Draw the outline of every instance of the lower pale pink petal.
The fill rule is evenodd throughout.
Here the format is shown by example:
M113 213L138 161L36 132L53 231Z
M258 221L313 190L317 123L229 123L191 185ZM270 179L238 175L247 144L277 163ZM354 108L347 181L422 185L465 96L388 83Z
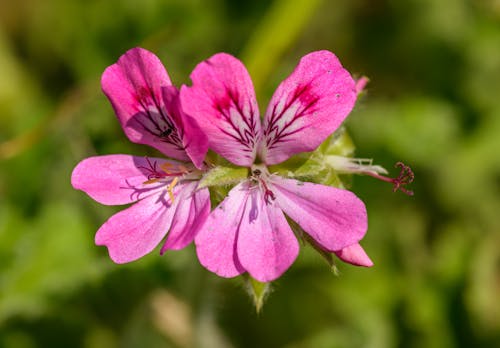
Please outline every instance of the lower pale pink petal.
M330 251L339 250L356 243L365 235L367 228L367 217L365 205L362 201L349 191L326 186L293 180L274 177L272 179L276 202L290 218L297 222L303 230L307 233L320 245Z
M117 263L124 263L133 261L149 253L158 245L169 230L176 208L177 200L171 206L167 192L163 192L157 195L150 196L136 203L130 207L112 216L97 232L95 239L96 245L103 245L107 247L112 260Z
M200 263L209 270L223 277L233 277L241 274L245 272L237 257L236 248L237 233L245 207L249 192L247 183L241 183L233 188L223 202L216 208L211 213L195 238L196 250Z
M352 245L335 252L336 256L340 258L342 261L358 266L370 267L373 266L373 263L362 247L357 243Z
M186 113L194 118L207 135L210 148L236 165L245 166L250 166L255 159L257 144L261 131L261 127L258 108L252 82L246 69L240 61L228 54L220 53L197 65L191 75L192 87L182 86L181 91L181 99L182 107Z
M207 188L196 191L197 182L193 182L186 185L186 186L175 199L179 201L173 221L165 243L161 250L161 254L170 249L175 250L182 249L192 242L201 225L204 223L210 212L210 196Z
M287 270L297 257L299 250L298 242L283 214L280 208L271 202L267 203L264 199L262 192L259 188L254 188L246 202L244 213L239 228L237 244L237 251L238 257L244 269L255 279L262 282L267 282L272 281L279 277Z
M73 171L71 179L72 186L76 189L82 190L95 200L102 204L113 205L127 204L138 200L152 194L159 188L160 184L155 184L143 185L154 166L158 168L163 163L168 162L162 159L152 158L148 159L141 157L126 155L108 155L88 158L80 162Z
M356 90L355 83L348 71L344 69L335 55L328 51L317 51L304 56L292 74L279 85L270 102L264 118L263 132L264 136L259 149L260 157L269 165L280 163L296 153L312 151L337 129L353 108L356 98Z

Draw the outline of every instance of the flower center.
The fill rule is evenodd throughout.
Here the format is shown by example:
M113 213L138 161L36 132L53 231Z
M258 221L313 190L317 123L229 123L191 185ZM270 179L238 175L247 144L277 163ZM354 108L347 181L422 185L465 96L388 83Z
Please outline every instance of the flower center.
M167 184L167 191L172 203L174 202L174 196L173 189L181 179L190 179L192 175L194 177L200 174L196 173L196 169L191 166L182 164L177 164L166 162L158 165L157 161L151 161L147 156L146 159L148 166L141 166L137 168L144 169L148 173L147 176L148 180L142 183L145 185L161 182Z

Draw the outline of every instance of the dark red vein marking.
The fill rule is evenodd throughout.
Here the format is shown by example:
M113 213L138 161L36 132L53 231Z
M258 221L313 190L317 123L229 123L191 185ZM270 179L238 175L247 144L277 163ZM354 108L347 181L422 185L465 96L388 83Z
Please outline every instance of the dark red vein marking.
M319 98L310 94L309 93L308 103L304 105L304 103L299 100L301 96L308 96L304 94L310 89L308 84L301 88L297 88L293 96L279 114L279 116L275 115L277 104L273 105L273 114L270 122L265 130L266 140L266 144L269 149L273 148L275 144L281 141L287 141L285 138L297 133L305 128L303 127L290 131L286 132L296 121L310 113L310 109L318 102ZM298 109L293 117L285 124L281 128L277 126L277 122L292 105L297 102L300 103L298 107L302 106L301 110Z

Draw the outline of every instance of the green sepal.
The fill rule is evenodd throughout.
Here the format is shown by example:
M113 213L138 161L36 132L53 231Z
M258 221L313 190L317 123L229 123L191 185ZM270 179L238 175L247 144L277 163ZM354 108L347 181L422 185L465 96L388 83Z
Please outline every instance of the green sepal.
M322 248L317 244L315 240L308 235L298 224L287 216L286 218L292 230L298 238L303 244L310 245L326 262L329 266L332 271L335 275L339 275L339 272L333 257L333 253Z
M244 280L245 286L248 292L251 297L255 307L257 313L261 313L260 312L263 306L265 300L270 292L271 288L270 283L259 282L246 273L242 275Z
M244 180L248 177L248 168L240 167L240 168L217 166L205 173L199 183L199 188L202 188L216 186L227 186L236 184Z
M293 177L296 170L302 166L310 159L311 153L298 153L290 158L284 162L274 165L268 167L269 173L276 174L283 177Z
M314 152L298 154L285 162L278 165L272 166L268 169L272 172L284 177L294 178L303 181L307 181L324 185L342 188L347 187L340 178L334 168L330 167L324 159L325 155L335 155L348 157L353 155L355 147L350 137L344 128L340 128L323 142Z
M311 246L326 262L330 268L333 273L337 276L339 275L339 271L335 263L332 252L325 250L318 245L307 233L303 233L302 235L303 241Z
M354 155L355 146L351 138L343 126L339 129L322 143L314 153L320 153L326 155L335 155L347 157Z
M341 188L346 188L334 169L327 165L323 159L323 154L314 154L300 167L293 173L292 177L299 180L311 182L319 184Z
M294 176L299 177L312 177L316 176L325 170L326 168L322 159L323 156L320 154L314 154L309 157L309 159L304 163L294 172Z

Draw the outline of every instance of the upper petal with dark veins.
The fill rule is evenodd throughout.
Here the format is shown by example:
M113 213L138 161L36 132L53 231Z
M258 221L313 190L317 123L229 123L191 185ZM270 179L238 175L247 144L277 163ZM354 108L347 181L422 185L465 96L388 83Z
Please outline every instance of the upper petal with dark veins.
M219 53L198 65L191 73L192 87L182 86L181 91L181 101L184 111L196 120L208 137L210 148L236 165L249 166L254 162L257 146L261 133L261 127L258 108L252 82L246 69L239 60L225 53Z
M277 164L287 159L296 153L312 151L337 129L353 108L356 98L356 85L348 71L344 69L335 55L328 51L316 51L303 57L292 74L279 85L271 100L264 117L263 136L259 149L259 155L267 165Z
M110 101L125 133L132 142L149 145L157 149L170 157L180 160L189 160L183 141L184 131L181 124L167 110L163 94L163 89L172 85L167 72L157 56L143 48L133 48L120 57L118 61L106 69L101 78L102 89Z

